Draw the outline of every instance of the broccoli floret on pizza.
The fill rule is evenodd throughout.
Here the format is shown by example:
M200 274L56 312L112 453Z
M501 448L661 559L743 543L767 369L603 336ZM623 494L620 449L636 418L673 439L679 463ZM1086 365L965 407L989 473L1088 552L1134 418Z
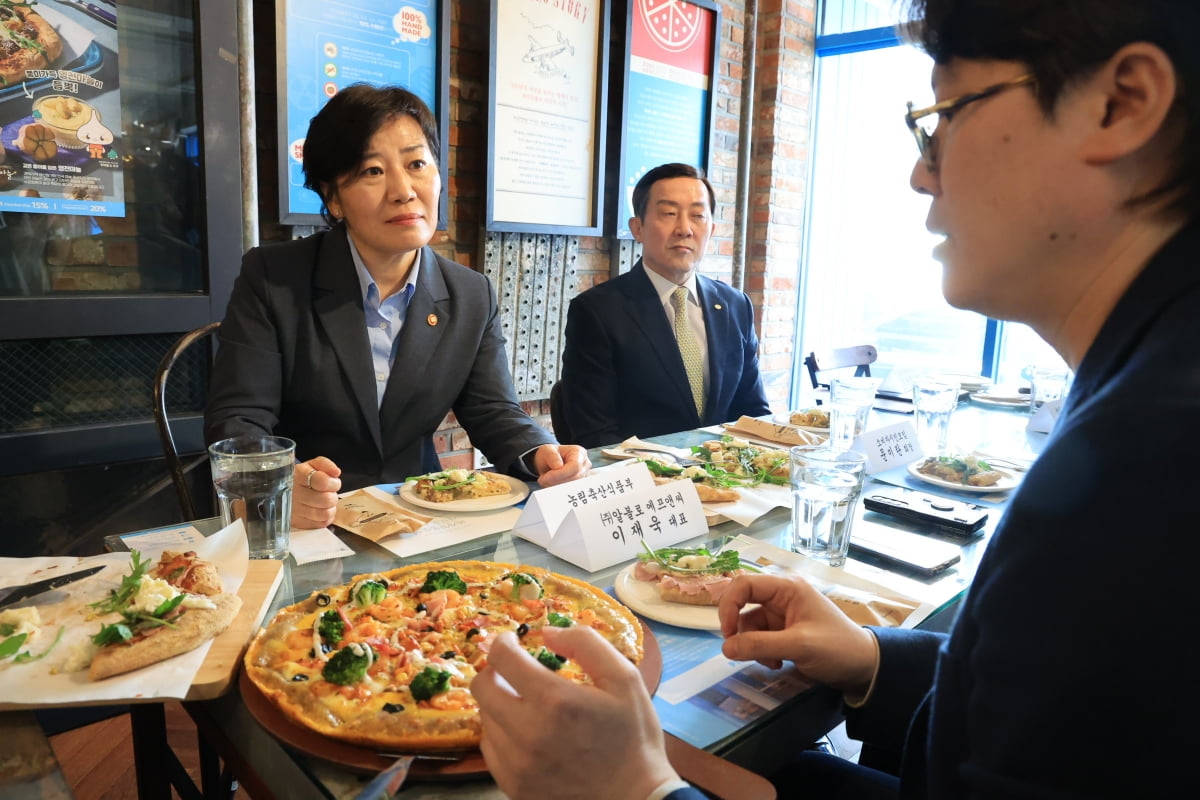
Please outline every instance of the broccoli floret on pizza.
M374 653L369 645L355 642L350 644L346 647L339 650L331 657L322 670L322 678L328 682L340 685L350 685L361 681L365 676L368 668L373 661Z
M542 647L534 653L532 653L538 662L547 668L553 671L558 671L562 667L567 658L556 654L544 647Z
M451 570L429 571L420 589L420 593L428 593L443 589L450 589L463 594L467 594L467 585L456 571Z
M450 687L451 674L433 667L426 667L414 677L410 685L410 690L414 698L419 701L431 699L434 695L447 691Z
M340 614L335 610L327 610L321 615L318 626L318 633L322 640L331 644L336 644L344 638L345 623Z

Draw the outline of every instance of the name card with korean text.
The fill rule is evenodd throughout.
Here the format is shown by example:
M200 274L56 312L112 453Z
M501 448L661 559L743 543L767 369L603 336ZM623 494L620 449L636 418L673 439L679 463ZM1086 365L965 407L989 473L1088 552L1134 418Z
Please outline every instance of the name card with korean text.
M708 533L708 525L694 484L689 481L672 481L661 485L654 485L648 490L578 506L564 519L548 548L550 553L590 572L635 559L644 549L643 543L654 550Z
M577 508L612 500L623 503L635 494L643 495L654 488L653 478L644 464L636 461L629 461L596 471L582 479L534 491L528 500L513 530L515 534L547 549L565 519Z
M923 452L917 440L915 428L908 420L891 425L865 431L857 437L852 449L863 453L868 457L865 472L869 475L912 462L923 456Z

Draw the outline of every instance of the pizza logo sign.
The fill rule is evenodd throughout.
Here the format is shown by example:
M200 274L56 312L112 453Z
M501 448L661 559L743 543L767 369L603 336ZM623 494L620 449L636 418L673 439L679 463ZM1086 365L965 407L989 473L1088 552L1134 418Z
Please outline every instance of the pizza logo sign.
M671 52L680 52L688 49L695 41L701 32L701 9L697 6L678 0L637 0L637 8L649 33L656 43L665 50Z

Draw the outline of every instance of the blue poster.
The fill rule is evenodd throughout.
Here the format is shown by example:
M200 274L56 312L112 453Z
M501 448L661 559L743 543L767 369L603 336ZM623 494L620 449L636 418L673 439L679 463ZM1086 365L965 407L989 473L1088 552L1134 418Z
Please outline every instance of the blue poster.
M25 31L20 38L9 32L0 42L17 49L21 66L0 65L0 211L112 217L126 216L123 167L133 155L123 139L117 56L117 7L113 0L65 0L55 4L2 4L8 17L0 19L5 31Z
M280 122L284 151L281 156L281 174L285 197L281 197L281 220L288 223L293 215L320 215L319 196L303 187L302 157L304 140L311 119L338 90L355 83L401 86L415 93L438 115L438 20L436 0L283 0L278 7L285 38L280 81L283 112Z

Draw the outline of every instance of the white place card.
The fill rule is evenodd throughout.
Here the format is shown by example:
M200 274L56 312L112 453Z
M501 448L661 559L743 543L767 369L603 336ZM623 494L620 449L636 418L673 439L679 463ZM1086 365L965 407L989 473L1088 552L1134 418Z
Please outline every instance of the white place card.
M549 552L590 572L635 559L644 549L643 542L654 550L708 533L708 525L694 484L690 481L673 481L621 496L612 496L572 508L553 537L548 547Z
M635 494L643 494L654 488L653 477L642 462L631 461L592 473L585 478L535 491L531 494L513 529L515 534L547 549L565 519L575 509L601 504L626 501Z
M892 425L865 431L856 438L852 449L863 453L868 457L865 472L869 475L913 462L924 455L918 442L913 424L906 420Z

